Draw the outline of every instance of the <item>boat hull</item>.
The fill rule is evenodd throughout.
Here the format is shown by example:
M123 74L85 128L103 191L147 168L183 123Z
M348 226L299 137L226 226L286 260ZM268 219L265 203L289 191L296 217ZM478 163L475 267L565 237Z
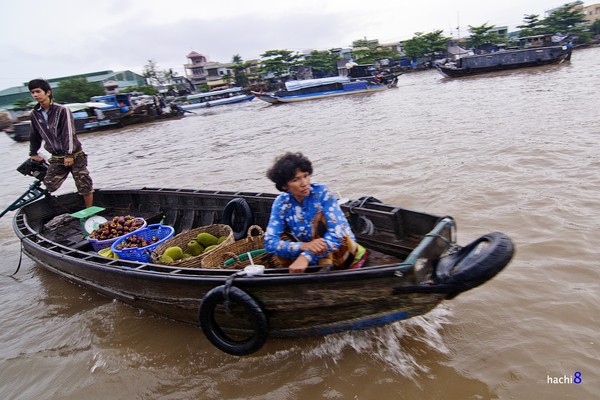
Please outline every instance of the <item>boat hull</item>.
M436 69L444 76L452 78L462 77L482 74L499 71L527 68L560 63L570 60L571 54L571 49L566 46L555 46L546 48L518 50L498 52L489 54L473 56L467 56L460 60L458 68L457 66L436 65Z

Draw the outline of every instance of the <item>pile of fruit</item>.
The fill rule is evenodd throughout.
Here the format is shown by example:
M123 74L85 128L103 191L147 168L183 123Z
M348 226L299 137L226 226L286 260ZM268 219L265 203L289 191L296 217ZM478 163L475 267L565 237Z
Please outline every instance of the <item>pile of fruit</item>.
M145 223L143 219L134 217L130 215L125 216L116 216L111 220L109 220L98 225L98 228L90 233L89 238L101 241L111 239L113 239L134 231L142 227Z
M167 248L159 258L159 263L165 264L203 254L215 248L220 244L227 239L227 236L222 236L218 238L209 233L203 232L198 234L196 238L188 242L186 248L183 249L179 246L172 246Z
M118 259L118 256L112 252L112 251L110 247L102 249L101 250L97 252L102 256L109 258L113 258Z
M115 246L115 249L120 251L126 248L141 248L146 247L158 242L159 240L155 235L149 240L141 236L135 234L126 238L120 242Z

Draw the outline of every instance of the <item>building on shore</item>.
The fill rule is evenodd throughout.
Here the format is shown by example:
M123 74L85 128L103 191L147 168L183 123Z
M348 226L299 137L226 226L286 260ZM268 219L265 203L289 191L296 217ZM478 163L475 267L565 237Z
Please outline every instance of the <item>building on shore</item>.
M53 90L59 87L61 81L78 78L84 78L89 82L96 82L101 83L107 92L117 92L122 89L129 87L146 85L146 81L143 76L128 70L124 71L115 72L111 70L107 70L77 75L47 79ZM15 101L22 99L32 99L27 86L27 81L21 86L13 87L0 91L0 108L10 108Z
M209 60L208 56L192 51L186 56L189 62L184 65L185 75L194 85L198 90L199 86L206 85L209 90L216 90L226 88L233 84L240 84L235 82L235 73L236 63L223 63ZM259 60L244 61L245 67L243 71L252 83L258 79L258 72Z
M582 10L585 15L586 22L593 23L597 20L600 20L600 3L595 3L597 4L593 4L586 6L583 7Z

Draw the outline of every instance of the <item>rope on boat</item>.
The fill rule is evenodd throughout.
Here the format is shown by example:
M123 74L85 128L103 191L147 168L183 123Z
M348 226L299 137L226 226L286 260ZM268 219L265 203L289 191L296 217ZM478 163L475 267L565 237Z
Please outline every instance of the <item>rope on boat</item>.
M226 280L224 284L223 292L224 302L223 304L226 312L229 314L230 312L229 306L230 300L229 295L231 286L233 285L233 281L236 279L234 278L246 276L246 272L243 270L241 270L229 276Z
M19 261L16 270L8 277L12 277L18 273L20 269L22 261L23 249L23 241L25 238L25 236L23 236L20 240L20 252Z
M370 202L373 203L381 203L381 201L376 198L371 196L366 196L368 197L363 197L357 200L351 201L348 205L350 213L354 213L354 208L362 208L365 204ZM365 235L372 235L375 230L374 224L370 219L363 215L359 215L359 220L366 226L361 230L360 234Z
M459 244L458 246L457 239L457 233L456 224L451 216L445 216L437 219L436 225L443 221L444 219L448 219L452 222L450 226L450 238L445 237L439 233L429 233L424 236L429 237L434 237L440 239L448 245L448 250L445 252L449 255L454 253L463 248Z

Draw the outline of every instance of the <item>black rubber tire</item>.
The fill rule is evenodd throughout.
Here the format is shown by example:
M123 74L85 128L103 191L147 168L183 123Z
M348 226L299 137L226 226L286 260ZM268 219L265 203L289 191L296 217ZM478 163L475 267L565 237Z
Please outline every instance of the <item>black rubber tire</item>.
M493 232L485 235L474 241L453 254L442 258L438 262L436 268L436 275L439 282L448 284L479 283L485 282L494 276L507 265L514 255L514 245L510 238L506 235L500 232Z
M245 199L241 198L235 198L228 202L223 211L223 223L230 226L234 229L234 239L239 240L245 238L247 235L248 228L254 224L254 218L252 210ZM241 229L235 230L233 217L235 211L240 211L244 217Z
M214 315L217 305L225 303L225 286L219 286L210 290L204 297L200 307L199 319L201 328L208 339L215 347L224 352L232 355L241 356L253 353L260 349L265 343L268 337L269 329L268 319L260 304L247 293L238 287L233 286L229 288L229 301L243 305L252 318L252 322L254 326L254 331L252 335L246 339L240 340L235 340L226 335L216 321Z

